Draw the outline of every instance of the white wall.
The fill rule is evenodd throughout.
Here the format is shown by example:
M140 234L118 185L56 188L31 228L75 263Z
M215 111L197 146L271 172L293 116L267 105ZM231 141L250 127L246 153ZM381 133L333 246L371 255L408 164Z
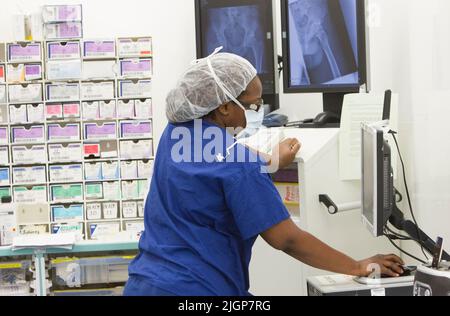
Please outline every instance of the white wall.
M371 11L371 66L373 90L380 91L391 88L400 94L400 120L401 144L407 165L410 187L419 222L434 237L439 234L450 240L450 169L448 161L450 154L450 126L448 122L450 118L450 2L446 0L369 0ZM155 66L154 89L154 99L156 114L156 136L160 135L166 123L164 114L165 96L191 60L195 58L194 0L174 0L170 1L156 0L118 2L105 0L50 1L36 0L3 0L0 16L0 41L12 40L11 16L19 12L18 4L29 11L36 11L41 4L83 3L84 9L84 22L85 38L149 35L154 37ZM321 110L321 99L319 95L287 95L281 94L282 112L288 113L292 119L299 119L313 116Z

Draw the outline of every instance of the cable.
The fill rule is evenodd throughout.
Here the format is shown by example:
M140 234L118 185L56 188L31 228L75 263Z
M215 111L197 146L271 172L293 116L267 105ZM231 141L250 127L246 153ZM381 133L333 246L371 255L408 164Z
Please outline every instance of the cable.
M410 237L402 235L394 231L386 225L385 228L388 232L389 232L394 236L395 236L401 240L408 241L418 241Z
M389 235L384 234L385 237L387 237L391 244L398 250L402 253L406 255L423 264L426 264L426 262L418 258L402 249L397 245L395 243L390 237Z
M419 226L414 213L408 186L406 176L406 168L403 159L398 141L396 136L394 135L398 134L392 130L388 133L391 134L393 138L396 145L399 156L401 162L403 175L403 179L407 196L407 198L411 215L415 225L416 225L418 237L419 241L418 242L421 248L422 252L428 262L429 259L425 252L422 242L421 237Z

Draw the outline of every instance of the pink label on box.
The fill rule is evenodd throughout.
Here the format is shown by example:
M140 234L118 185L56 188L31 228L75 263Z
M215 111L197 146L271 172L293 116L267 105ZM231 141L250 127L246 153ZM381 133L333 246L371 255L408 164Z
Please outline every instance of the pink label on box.
M50 115L61 115L62 111L62 105L60 104L56 105L47 105L46 110L47 114Z
M113 42L98 42L100 43L94 42L85 42L85 52L86 54L105 53L115 53L115 43Z
M40 59L40 45L28 45L24 47L20 45L11 45L10 48L10 56L11 58L18 57L39 57Z
M54 55L68 55L79 54L79 47L77 43L67 43L66 45L62 45L58 43L56 44L50 44L49 51L49 58L54 57Z
M55 126L49 126L48 128L49 138L51 139L55 137L77 137L79 134L79 127L75 125L69 125L65 127L64 127L57 125Z
M141 123L136 125L132 123L123 123L122 126L122 130L124 137L128 134L150 134L152 131L152 127L150 123Z
M26 76L35 76L40 75L41 71L41 66L39 65L26 65L25 72Z
M68 23L64 24L60 24L59 27L59 33L60 37L70 38L73 37L80 37L81 35L81 25L77 24L73 24Z
M80 109L80 108L79 104L75 103L76 104L65 104L64 107L64 114L67 115L79 115Z
M44 135L44 128L42 127L32 127L32 128L28 130L24 128L22 129L14 129L13 133L14 139L34 138L42 138Z
M146 60L144 61L140 61L136 62L132 61L123 61L122 64L122 74L126 73L127 72L146 71L151 71L151 62L150 60Z

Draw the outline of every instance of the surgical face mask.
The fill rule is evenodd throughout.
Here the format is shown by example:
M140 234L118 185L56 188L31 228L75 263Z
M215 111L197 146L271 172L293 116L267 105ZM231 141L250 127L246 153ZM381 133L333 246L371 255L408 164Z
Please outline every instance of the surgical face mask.
M251 109L247 109L239 102L237 102L238 106L242 108L244 110L247 123L246 128L238 135L237 136L238 139L251 137L252 136L258 133L258 132L261 128L263 124L264 116L264 107L260 105L259 111L258 111ZM251 107L255 107L256 110L257 106L256 105L252 105Z

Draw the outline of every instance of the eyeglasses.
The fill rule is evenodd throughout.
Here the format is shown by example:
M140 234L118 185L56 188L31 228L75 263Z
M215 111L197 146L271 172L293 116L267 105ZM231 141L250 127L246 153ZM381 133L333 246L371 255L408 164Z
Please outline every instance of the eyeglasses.
M248 110L252 110L257 112L261 111L260 110L264 105L265 104L263 99L261 98L262 99L258 99L258 101L254 103L249 104L239 100L243 107L247 109Z

